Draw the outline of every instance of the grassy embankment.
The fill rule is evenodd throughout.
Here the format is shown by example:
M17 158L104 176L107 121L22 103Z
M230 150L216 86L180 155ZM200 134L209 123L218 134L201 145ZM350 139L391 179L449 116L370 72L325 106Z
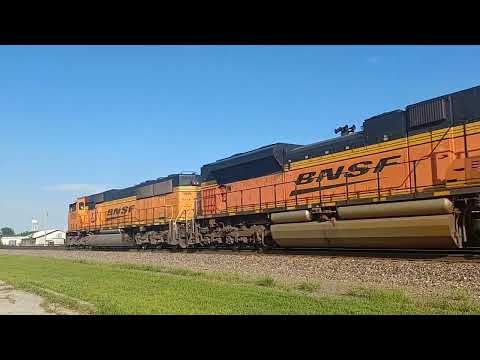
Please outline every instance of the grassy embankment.
M206 273L187 270L158 267L115 264L104 264L36 257L0 255L0 279L15 286L42 296L49 302L59 304L84 313L105 314L451 314L480 313L480 305L465 293L454 293L429 299L421 299L410 296L401 291L361 288L351 290L341 295L321 295L317 284L305 283L286 285L277 284L272 278L247 279L235 274Z

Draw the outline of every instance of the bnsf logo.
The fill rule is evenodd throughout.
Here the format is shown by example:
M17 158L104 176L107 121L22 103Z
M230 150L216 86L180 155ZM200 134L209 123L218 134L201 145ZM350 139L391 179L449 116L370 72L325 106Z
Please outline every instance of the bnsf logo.
M126 215L127 214L131 213L135 206L133 205L129 206L126 206L117 208L109 209L107 212L107 219Z
M328 180L334 180L339 179L342 174L346 178L358 177L367 173L372 169L367 166L372 165L372 161L367 160L365 161L358 162L349 166L346 172L344 172L345 166L342 165L335 170L332 168L322 169L317 175L317 172L309 172L300 174L295 182L296 185L302 185L314 182L320 183L324 177ZM402 156L398 155L398 156L389 157L380 159L377 164L373 169L373 173L381 173L386 166L400 164L393 160L398 159ZM319 190L319 187L296 190L291 192L290 196L311 192ZM320 189L327 189L346 185L342 183L342 184L329 185L320 187ZM352 184L375 180L376 179L371 179L365 180L350 182L348 184Z

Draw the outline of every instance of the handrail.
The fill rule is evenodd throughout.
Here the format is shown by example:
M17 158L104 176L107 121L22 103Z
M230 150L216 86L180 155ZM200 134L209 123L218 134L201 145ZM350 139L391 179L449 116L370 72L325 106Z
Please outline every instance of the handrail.
M348 202L349 200L364 197L379 197L394 193L415 194L419 191L423 191L427 189L442 189L446 188L446 184L440 185L431 184L418 186L416 183L406 185L407 180L413 175L415 176L415 169L420 162L433 159L433 150L429 155L416 160L404 161L399 162L391 165L400 166L413 163L414 167L413 171L409 171L404 180L398 185L387 187L381 186L381 179L377 171L377 186L371 189L351 192L348 187L355 184L348 184L348 177L342 176L350 171L342 171L336 179L345 178L345 191L341 193L335 193L325 194L320 185L314 195L310 197L302 195L300 198L295 191L295 198L291 197L285 193L289 186L294 186L297 190L297 185L296 181L290 181L265 185L226 192L223 191L219 193L214 190L219 188L208 189L209 193L213 191L213 195L206 195L202 191L202 204L208 203L210 205L201 207L201 215L212 215L221 214L233 211L245 211L260 210L271 207L272 203L277 207L277 204L284 204L283 207L292 206L296 206L315 202L320 204L326 202L345 200ZM273 192L274 202L270 201L262 202L262 191L269 187L271 192L273 186ZM245 204L244 194L250 191L254 193L258 192L255 203ZM225 206L217 206L217 200L220 196L225 197ZM240 204L229 205L238 193L241 199L236 199ZM280 188L283 199L277 199L277 189ZM466 179L463 181L466 183L476 178ZM369 166L369 170L374 168Z
M192 217L207 215L212 215L236 212L261 210L265 209L315 204L324 204L339 201L366 198L372 198L397 194L415 194L428 190L452 189L446 184L417 184L417 180L411 178L416 176L416 168L420 162L432 159L434 155L430 156L408 161L401 161L392 165L400 167L406 164L414 163L414 167L406 176L400 184L386 187L381 185L382 179L376 172L377 186L364 190L352 191L349 178L344 176L349 171L342 171L337 179L345 178L344 189L340 192L330 192L326 189L322 189L320 180L317 191L312 191L311 197L305 194L289 196L289 192L298 186L294 180L230 191L219 191L215 188L199 192L193 209L188 209L188 215L184 205L177 213L177 205L165 205L149 208L133 209L131 213L112 219L108 219L106 211L94 213L94 224L90 223L89 215L79 216L78 226L72 225L72 230L81 229L99 229L103 227L120 227L126 225L145 225L163 221L167 223L171 220L187 219L191 211ZM456 186L480 184L480 178L466 178L456 182ZM220 201L220 207L217 202L224 196L224 201ZM374 166L366 166L370 171ZM407 182L409 178L416 181ZM248 203L249 196L252 201L254 202Z

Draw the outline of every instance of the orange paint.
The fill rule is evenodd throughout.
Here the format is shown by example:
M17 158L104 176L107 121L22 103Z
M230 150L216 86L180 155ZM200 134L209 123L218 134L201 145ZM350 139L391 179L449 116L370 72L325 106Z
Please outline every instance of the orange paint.
M230 214L243 211L256 211L265 209L324 203L362 198L371 198L411 193L445 187L455 179L470 182L480 180L480 162L478 172L470 170L472 161L465 162L464 136L452 138L448 129L444 129L444 137L440 140L431 141L421 144L411 144L408 138L406 147L363 156L353 156L349 159L329 162L257 178L240 181L221 186L215 185L202 186L202 215L226 214ZM468 158L480 157L480 134L467 135ZM457 169L467 169L459 174ZM469 184L465 183L457 186L466 186ZM452 176L453 168L457 170ZM426 137L431 133L425 133Z
M86 203L86 197L77 199L77 211L73 212L69 212L68 223L70 231L75 230L93 230L113 228L135 225L145 225L162 224L167 223L171 220L190 220L193 216L197 200L197 196L199 192L198 187L190 186L181 186L173 189L173 193L141 199L136 199L136 196L96 204L95 209L78 210L79 203L83 202Z

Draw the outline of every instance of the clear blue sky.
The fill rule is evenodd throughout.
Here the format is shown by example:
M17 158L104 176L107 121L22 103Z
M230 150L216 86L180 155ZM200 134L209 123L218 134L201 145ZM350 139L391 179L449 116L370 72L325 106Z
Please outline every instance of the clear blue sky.
M199 170L201 165L235 153L276 142L306 144L335 136L334 128L348 123L360 126L365 118L435 96L480 84L480 46L0 46L0 127L1 133L0 226L10 225L18 232L29 229L32 216L43 222L43 214L48 208L47 227L66 228L67 205L79 195L132 184L185 170Z

